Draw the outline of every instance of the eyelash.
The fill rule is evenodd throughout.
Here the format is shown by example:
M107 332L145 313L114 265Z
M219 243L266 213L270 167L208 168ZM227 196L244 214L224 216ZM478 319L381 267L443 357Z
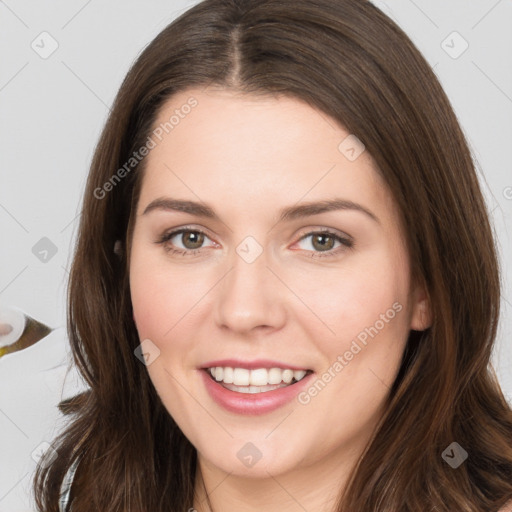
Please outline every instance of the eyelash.
M209 238L205 232L199 229L194 229L185 227L163 234L155 243L163 245L165 250L173 254L187 256L192 256L200 252L202 248L194 249L176 249L168 245L167 242L176 235L184 233L199 233ZM346 238L326 229L319 229L321 230L312 231L305 234L299 239L299 241L313 235L323 234L333 238L341 243L346 249L353 249L355 244L352 239ZM338 255L342 247L325 251L313 251L310 257L314 258L333 257Z

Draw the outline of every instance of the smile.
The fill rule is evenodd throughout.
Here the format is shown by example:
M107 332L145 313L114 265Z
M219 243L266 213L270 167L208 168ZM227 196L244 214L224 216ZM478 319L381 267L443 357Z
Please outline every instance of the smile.
M249 370L245 368L221 367L207 367L207 371L215 381L227 389L241 393L248 393L252 394L266 392L293 384L302 380L312 370L294 370L286 368L258 368Z
M314 375L313 370L296 368L288 368L281 366L276 366L260 360L259 362L245 363L245 366L252 366L252 368L243 368L231 362L232 366L227 366L230 362L226 361L222 366L208 364L198 369L207 393L216 404L229 412L241 415L259 415L271 412L293 401L299 393L309 386Z

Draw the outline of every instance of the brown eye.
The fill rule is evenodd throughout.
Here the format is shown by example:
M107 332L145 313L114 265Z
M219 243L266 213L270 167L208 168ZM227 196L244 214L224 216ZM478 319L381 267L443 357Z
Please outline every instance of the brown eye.
M206 240L211 240L208 236L200 230L194 229L183 228L165 233L154 242L160 244L164 247L165 251L173 254L187 256L195 255L209 246L204 245Z
M324 233L320 233L314 235L312 239L312 244L314 248L320 251L331 250L334 246L335 242L334 237Z
M302 237L299 242L306 245L301 248L312 253L309 255L313 258L335 256L339 255L343 250L354 248L354 242L352 239L344 237L336 233L327 230L321 231L311 232Z
M185 248L190 249L196 249L202 246L204 242L204 234L196 231L185 231L181 233L182 237L182 242Z

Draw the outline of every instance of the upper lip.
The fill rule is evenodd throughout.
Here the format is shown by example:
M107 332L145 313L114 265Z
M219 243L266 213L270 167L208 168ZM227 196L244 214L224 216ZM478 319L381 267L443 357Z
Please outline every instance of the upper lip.
M237 359L224 359L220 360L209 361L201 365L202 370L214 367L226 367L250 369L267 368L277 368L297 370L308 370L308 368L304 366L299 366L279 361L267 359L259 359L248 361Z

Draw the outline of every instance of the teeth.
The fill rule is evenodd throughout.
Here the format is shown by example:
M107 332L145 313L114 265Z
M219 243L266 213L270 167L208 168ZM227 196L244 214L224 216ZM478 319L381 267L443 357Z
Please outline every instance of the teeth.
M233 368L229 367L225 367L227 368L224 368L223 382L227 384L230 383L232 384L233 382L234 376L234 372Z
M262 369L255 369L250 371L250 382L251 386L264 386L268 384L268 372L266 369L260 368Z
M226 384L231 384L235 386L252 387L264 387L270 385L285 384L289 384L295 379L298 383L306 374L307 370L296 370L276 368L267 369L263 368L254 369L250 370L242 368L222 367L213 367L208 369L213 378L217 381Z
M289 369L285 369L282 373L284 383L290 384L294 376L294 372L293 371Z
M250 371L246 369L240 368L234 368L233 379L233 384L237 386L246 386L250 385Z
M282 380L282 370L279 368L271 368L268 372L268 383L271 384L279 384Z
M230 390L235 391L240 393L253 394L261 393L277 389L282 387L286 387L288 384L282 383L277 385L255 386L237 386L232 384L228 384L222 383L222 386Z
M293 372L293 376L296 381L299 381L303 379L307 372L306 370L296 370L294 371Z

